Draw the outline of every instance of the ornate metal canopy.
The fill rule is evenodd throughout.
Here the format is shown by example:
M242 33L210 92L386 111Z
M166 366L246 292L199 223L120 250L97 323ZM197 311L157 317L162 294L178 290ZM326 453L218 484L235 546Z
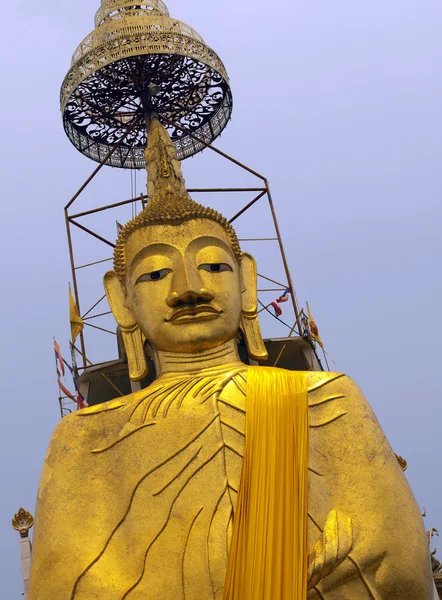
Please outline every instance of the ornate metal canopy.
M61 107L66 134L78 150L95 161L103 162L110 150L120 143L119 147L105 163L115 167L140 168L145 166L144 153L147 144L145 120L146 114L155 112L173 140L180 160L193 155L203 149L204 144L189 135L188 130L205 143L210 143L224 130L232 111L232 97L225 67L217 54L206 45L200 35L185 24L170 17L166 5L160 0L103 0L95 18L96 29L86 37L74 53L71 67L63 83L61 91Z

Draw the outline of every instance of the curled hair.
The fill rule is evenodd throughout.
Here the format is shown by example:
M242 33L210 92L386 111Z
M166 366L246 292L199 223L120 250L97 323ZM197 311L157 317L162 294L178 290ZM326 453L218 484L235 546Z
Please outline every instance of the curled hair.
M215 210L204 206L195 202L185 193L170 192L153 198L142 212L126 224L119 235L114 252L114 269L120 281L124 282L126 271L125 245L128 238L132 233L140 228L157 225L179 225L190 220L201 219L208 219L217 223L223 227L229 237L234 254L239 264L241 257L241 250L236 232L228 220Z

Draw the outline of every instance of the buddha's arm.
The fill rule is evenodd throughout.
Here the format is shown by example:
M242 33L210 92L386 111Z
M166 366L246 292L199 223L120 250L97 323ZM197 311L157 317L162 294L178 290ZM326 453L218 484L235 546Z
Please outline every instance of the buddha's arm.
M113 500L106 497L106 491L100 478L94 470L90 450L95 435L99 438L98 425L72 415L63 419L58 425L53 435L47 452L40 482L37 504L30 586L30 600L67 600L71 598L75 583L106 534L106 523L108 519L108 506Z
M310 533L310 542L319 536L332 509L345 517L351 518L353 526L353 543L346 560L317 585L317 599L321 594L328 600L356 600L368 598L375 600L430 600L432 596L432 582L427 542L419 509L401 469L372 411L360 390L348 377L329 374L309 375L311 426L311 466L319 475L310 473L310 514L316 525ZM315 598L313 591L308 598Z
M71 426L75 425L71 417L67 417L60 422L55 430L48 448L40 480L37 503L30 585L30 600L60 600L70 597L69 592L72 587L72 565L78 558L73 550L72 546L75 536L71 529L71 524L63 512L63 508L68 509L68 504L70 500L66 485L69 474L69 470L72 466L69 459L72 453L77 454L76 450L72 447L72 439Z

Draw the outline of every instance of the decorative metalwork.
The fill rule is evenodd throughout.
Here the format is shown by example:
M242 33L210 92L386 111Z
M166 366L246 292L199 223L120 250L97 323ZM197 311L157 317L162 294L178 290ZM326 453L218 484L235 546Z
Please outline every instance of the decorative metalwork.
M17 513L14 516L12 520L12 526L15 530L19 531L21 538L28 537L29 531L34 525L34 519L31 513L22 508L21 507Z
M97 27L80 45L74 54L72 66L62 85L61 104L66 134L78 150L95 161L102 162L114 146L126 136L119 148L104 164L127 168L141 168L145 165L144 152L146 141L145 113L155 112L174 142L180 160L193 155L203 149L205 143L211 143L222 131L230 118L232 110L232 97L224 65L216 54L192 28L168 16L167 8L161 0L141 1L136 5L125 0L104 0L96 16ZM200 141L196 140L188 131L194 134Z
M96 29L106 21L113 19L123 18L127 16L134 16L145 15L145 11L149 11L153 15L164 15L169 16L169 12L166 5L160 0L138 0L138 4L134 5L133 0L102 0L102 3L95 16L95 25Z

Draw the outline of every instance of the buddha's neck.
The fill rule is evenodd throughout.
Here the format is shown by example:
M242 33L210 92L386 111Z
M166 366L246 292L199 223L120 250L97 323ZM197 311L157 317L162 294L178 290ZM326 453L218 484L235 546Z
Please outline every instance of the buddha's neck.
M195 353L178 353L159 351L154 352L154 359L157 375L157 377L162 374L174 372L179 373L186 373L219 367L231 363L240 363L236 340L235 339L227 342L222 345L212 349Z

